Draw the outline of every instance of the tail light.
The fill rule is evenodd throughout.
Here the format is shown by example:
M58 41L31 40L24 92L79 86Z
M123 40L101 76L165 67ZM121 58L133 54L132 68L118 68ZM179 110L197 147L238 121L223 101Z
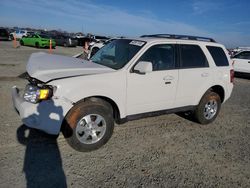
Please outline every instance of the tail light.
M230 71L230 82L233 83L234 83L234 70L232 68Z

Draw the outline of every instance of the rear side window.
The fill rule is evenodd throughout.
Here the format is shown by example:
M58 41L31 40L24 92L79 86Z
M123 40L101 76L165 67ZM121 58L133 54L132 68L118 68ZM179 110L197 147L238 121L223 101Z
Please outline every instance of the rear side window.
M207 46L207 48L213 58L214 62L215 62L216 66L228 66L229 64L228 60L223 49L219 47L211 46Z
M203 52L201 48L197 45L180 45L180 68L197 68L208 67L208 63L206 57Z

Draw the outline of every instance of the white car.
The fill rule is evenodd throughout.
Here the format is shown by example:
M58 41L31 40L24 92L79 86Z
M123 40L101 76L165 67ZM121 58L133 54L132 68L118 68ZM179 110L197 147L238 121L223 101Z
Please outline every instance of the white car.
M187 112L192 112L197 122L207 124L215 120L220 110L221 105L230 97L233 87L233 68L224 46L217 43L212 39L200 37L173 35L150 35L138 38L124 39L117 39L106 45L88 61L71 57L41 53L32 54L27 65L27 71L29 75L29 83L22 94L15 85L12 90L13 103L24 124L30 127L42 130L50 134L56 135L62 132L71 147L79 151L88 151L96 149L105 144L113 134L114 122L123 123L127 121L166 113Z
M235 72L245 73L250 74L250 50L246 50L242 51L236 54L232 57L233 63L234 68Z
M14 39L14 37L19 40L20 39L25 36L27 36L28 33L27 30L17 30L17 31L10 33L11 40L12 39Z

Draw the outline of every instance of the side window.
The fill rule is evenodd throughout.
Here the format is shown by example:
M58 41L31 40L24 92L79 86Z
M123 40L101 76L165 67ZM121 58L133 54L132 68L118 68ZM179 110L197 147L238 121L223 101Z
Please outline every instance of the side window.
M197 68L208 67L208 63L206 57L203 52L201 48L197 45L180 45L180 68Z
M153 71L166 70L175 68L175 45L169 44L164 44L160 45L156 45L151 47L143 54L139 60L140 61L148 61L152 63L153 67Z
M248 59L249 61L250 57L250 51L245 51L243 52L242 52L238 54L235 56L233 57L235 58L244 59Z
M228 60L223 49L219 47L211 46L206 46L212 57L217 67L218 66L228 66L229 64Z

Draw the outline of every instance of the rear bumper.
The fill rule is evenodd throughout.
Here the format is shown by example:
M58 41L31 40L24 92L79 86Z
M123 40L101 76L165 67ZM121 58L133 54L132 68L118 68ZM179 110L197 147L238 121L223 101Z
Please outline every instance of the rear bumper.
M12 99L14 107L18 113L23 123L29 127L38 129L43 131L49 134L55 135L59 135L61 127L64 117L67 112L72 106L72 105L62 100L58 101L50 100L43 101L39 103L36 104L30 103L26 101L21 97L19 93L19 90L15 85L12 89ZM57 103L61 103L62 106L55 104Z

